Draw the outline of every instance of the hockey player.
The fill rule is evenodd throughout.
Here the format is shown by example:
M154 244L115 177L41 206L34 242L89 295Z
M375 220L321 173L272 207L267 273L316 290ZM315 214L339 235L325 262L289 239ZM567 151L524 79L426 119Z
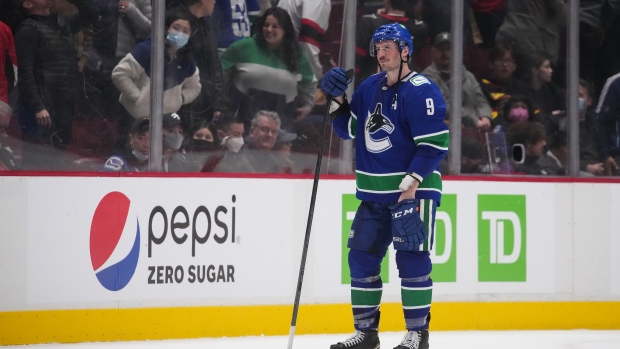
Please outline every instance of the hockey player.
M439 164L447 153L449 138L447 126L444 122L446 105L438 87L424 76L409 69L407 63L413 50L411 35L404 26L394 23L380 26L372 36L371 53L377 60L383 71L364 80L353 94L349 104L344 92L350 81L342 68L333 68L323 78L320 86L327 95L332 96L330 111L334 129L342 139L355 139L356 157L356 197L362 201L353 220L348 241L349 253L348 258L351 280L351 298L355 331L352 337L331 346L331 349L345 348L354 349L379 349L378 331L382 288L380 265L391 242L396 250L396 261L401 281L401 297L407 334L395 349L428 349L428 326L432 296L431 263L429 252L433 245L435 210L440 201L442 185Z

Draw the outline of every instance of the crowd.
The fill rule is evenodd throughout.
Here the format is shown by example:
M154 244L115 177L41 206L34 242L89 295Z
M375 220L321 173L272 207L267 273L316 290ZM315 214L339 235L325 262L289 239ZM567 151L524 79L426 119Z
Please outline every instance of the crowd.
M163 167L165 171L291 173L312 172L326 106L325 97L317 86L324 73L337 64L339 53L329 49L325 42L340 35L342 0L167 0L164 28ZM152 0L9 0L0 7L0 123L0 169L136 171L148 170ZM517 173L541 175L565 175L567 162L566 71L566 0L466 0L464 14L464 62L462 78L462 173ZM618 175L620 156L620 97L618 88L620 67L620 0L581 0L580 5L580 138L580 169L583 175ZM390 23L403 24L413 36L413 54L408 66L435 81L450 107L451 5L450 0L359 0L355 55L355 85L379 71L376 59L369 54L370 37L379 26ZM524 145L524 163L510 162L509 154L512 144ZM329 149L338 151L338 143L328 134ZM503 156L494 156L499 146Z

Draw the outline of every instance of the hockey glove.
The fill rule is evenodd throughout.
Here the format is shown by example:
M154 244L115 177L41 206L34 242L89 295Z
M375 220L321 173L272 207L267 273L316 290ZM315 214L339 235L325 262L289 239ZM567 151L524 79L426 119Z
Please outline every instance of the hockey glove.
M403 250L418 251L428 234L425 226L419 214L418 200L414 199L409 199L390 205L389 207L392 217L392 229L394 248L397 250Z
M320 85L321 90L326 94L333 97L339 96L343 95L348 86L353 80L352 74L347 74L344 69L339 67L335 67L330 70L325 74L321 80Z

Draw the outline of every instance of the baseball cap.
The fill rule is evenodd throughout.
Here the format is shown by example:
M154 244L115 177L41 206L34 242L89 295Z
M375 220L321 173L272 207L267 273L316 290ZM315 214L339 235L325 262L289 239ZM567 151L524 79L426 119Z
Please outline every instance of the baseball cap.
M295 133L288 132L281 129L279 129L277 137L276 142L280 143L281 142L291 142L297 139L298 135Z
M147 117L140 117L135 120L131 126L130 131L131 134L148 132L150 128L150 119Z
M450 43L451 39L451 34L447 32L442 32L438 34L437 34L434 41L434 46L437 46L443 43Z
M180 118L180 116L176 113L169 113L163 115L162 124L163 128L171 128L183 123L182 122Z

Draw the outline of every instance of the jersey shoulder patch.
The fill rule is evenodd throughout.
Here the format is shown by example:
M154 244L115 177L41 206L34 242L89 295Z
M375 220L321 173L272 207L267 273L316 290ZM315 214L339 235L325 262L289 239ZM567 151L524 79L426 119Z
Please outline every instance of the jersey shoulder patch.
M421 75L414 75L409 81L415 86L420 86L426 84L430 84L430 82L425 76Z

